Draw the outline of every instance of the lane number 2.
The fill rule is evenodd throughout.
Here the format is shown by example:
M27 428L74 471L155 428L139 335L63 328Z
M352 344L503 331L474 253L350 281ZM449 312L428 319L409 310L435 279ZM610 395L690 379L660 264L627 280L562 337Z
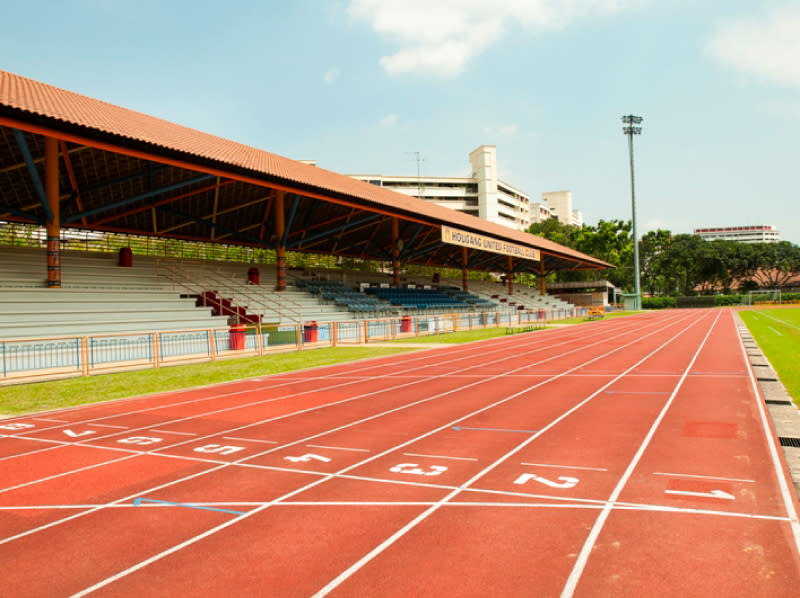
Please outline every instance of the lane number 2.
M551 480L537 475L536 474L526 473L517 478L513 483L520 485L532 480L549 487L561 489L567 489L575 487L579 482L578 478L566 476L559 476L556 481Z

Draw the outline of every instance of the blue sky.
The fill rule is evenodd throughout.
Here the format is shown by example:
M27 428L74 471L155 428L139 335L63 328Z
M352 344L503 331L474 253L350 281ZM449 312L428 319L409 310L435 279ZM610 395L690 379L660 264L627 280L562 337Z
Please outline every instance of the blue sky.
M538 200L544 191L571 189L575 206L591 225L600 219L631 218L627 141L621 131L620 115L632 113L644 116L643 134L635 139L637 210L640 233L659 227L683 234L696 227L766 224L778 225L784 239L800 244L800 198L798 194L800 119L800 3L796 0L387 0L308 0L247 2L79 0L2 3L2 69L293 158L317 160L320 167L343 173L416 174L415 151L421 156L424 175L469 176L468 153L481 144L496 144L501 178Z

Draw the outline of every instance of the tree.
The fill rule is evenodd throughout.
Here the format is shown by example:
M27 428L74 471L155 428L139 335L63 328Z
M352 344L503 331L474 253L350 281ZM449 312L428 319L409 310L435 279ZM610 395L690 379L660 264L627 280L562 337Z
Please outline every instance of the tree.
M755 277L761 286L765 288L781 288L794 278L800 275L800 248L786 241L776 243L762 243L753 247L759 258L759 270Z
M671 231L659 229L645 233L639 243L641 282L642 288L644 292L651 295L670 294L670 289L663 274L658 266L659 256L669 249L672 239Z

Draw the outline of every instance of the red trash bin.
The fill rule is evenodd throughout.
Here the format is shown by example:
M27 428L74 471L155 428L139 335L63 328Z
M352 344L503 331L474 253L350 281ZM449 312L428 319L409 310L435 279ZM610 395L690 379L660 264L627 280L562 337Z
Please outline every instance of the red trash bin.
M229 333L229 344L231 350L241 350L245 348L245 339L246 329L244 324L236 324L235 325L231 325Z
M118 256L118 265L122 267L132 267L132 249L129 247L120 248Z
M260 276L258 268L252 266L248 271L248 284L259 285Z
M317 342L318 338L318 326L316 321L310 321L304 325L304 342Z
M400 331L403 333L411 332L411 316L402 316L400 322Z

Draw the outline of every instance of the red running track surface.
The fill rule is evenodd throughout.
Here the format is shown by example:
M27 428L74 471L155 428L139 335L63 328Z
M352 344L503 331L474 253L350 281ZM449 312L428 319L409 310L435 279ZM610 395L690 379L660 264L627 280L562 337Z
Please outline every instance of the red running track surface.
M742 345L733 312L695 310L649 314L420 352L0 421L0 594L6 596L470 596L797 596L800 579L798 503Z

